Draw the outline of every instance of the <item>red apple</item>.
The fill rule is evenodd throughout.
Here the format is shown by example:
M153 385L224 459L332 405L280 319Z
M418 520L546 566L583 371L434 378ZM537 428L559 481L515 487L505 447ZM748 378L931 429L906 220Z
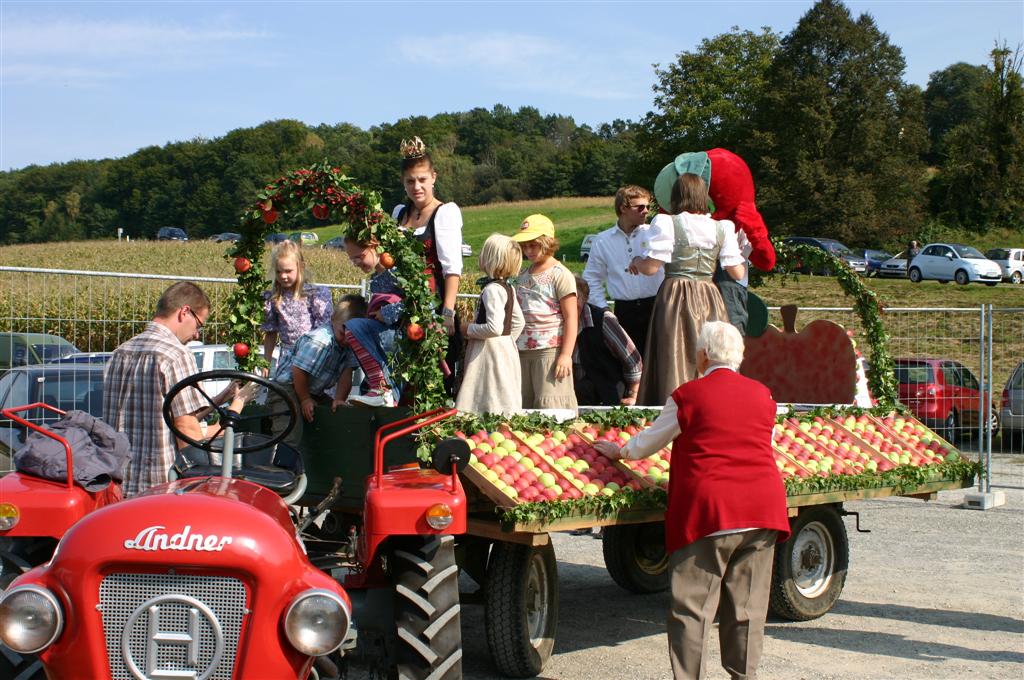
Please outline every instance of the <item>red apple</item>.
M237 359L244 359L248 357L250 350L249 346L245 343L238 342L233 345L233 353Z

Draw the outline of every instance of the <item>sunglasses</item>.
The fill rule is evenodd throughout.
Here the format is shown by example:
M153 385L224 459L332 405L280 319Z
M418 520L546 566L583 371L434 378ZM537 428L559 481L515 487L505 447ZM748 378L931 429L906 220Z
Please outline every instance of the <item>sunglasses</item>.
M641 205L633 205L629 206L630 208L638 211L642 211L646 212L649 208L649 204L643 204Z
M201 331L205 324L200 319L196 313L189 306L187 309L194 319L196 323L197 327L197 331Z

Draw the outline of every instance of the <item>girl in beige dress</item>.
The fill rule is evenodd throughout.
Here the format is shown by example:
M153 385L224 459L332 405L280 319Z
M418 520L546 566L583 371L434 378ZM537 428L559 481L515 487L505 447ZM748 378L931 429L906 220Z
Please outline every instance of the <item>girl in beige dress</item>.
M487 276L479 281L482 288L476 310L474 323L462 323L462 334L467 340L463 379L455 404L457 409L464 411L510 415L520 410L522 406L520 362L516 341L524 327L524 318L513 288L506 280L518 273L523 254L517 243L507 236L494 234L485 241L478 259L480 268Z
M739 248L733 222L726 220L715 220L710 217L707 187L700 175L683 172L672 189L671 215L657 215L653 221L648 251L633 260L630 270L649 275L664 266L666 277L658 293L648 331L643 374L636 404L663 406L678 386L697 377L696 340L705 321L728 321L724 302L712 279L717 263L734 279L741 279L745 272L744 259Z

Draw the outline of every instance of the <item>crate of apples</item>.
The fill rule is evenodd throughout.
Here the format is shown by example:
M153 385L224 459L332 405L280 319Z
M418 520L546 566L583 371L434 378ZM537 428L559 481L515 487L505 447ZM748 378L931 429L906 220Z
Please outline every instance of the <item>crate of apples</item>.
M519 438L538 455L561 474L569 479L571 484L584 496L611 495L623 488L639 489L641 485L617 467L577 434L557 430L551 433L527 433L513 432L513 435Z
M636 460L622 459L616 462L617 466L630 474L644 485L650 487L654 486L668 489L670 474L671 450L667 447L648 457ZM611 426L602 429L592 424L588 424L581 427L580 434L592 442L600 440L610 441L621 447L625 445L633 436L640 432L642 428L636 425L629 425L623 428Z

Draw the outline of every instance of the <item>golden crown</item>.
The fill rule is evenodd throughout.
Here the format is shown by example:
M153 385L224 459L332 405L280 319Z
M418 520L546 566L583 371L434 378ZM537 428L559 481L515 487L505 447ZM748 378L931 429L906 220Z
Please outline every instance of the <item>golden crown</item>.
M401 141L400 150L402 157L406 159L419 158L426 156L426 147L423 141L417 135L411 139L404 139Z

